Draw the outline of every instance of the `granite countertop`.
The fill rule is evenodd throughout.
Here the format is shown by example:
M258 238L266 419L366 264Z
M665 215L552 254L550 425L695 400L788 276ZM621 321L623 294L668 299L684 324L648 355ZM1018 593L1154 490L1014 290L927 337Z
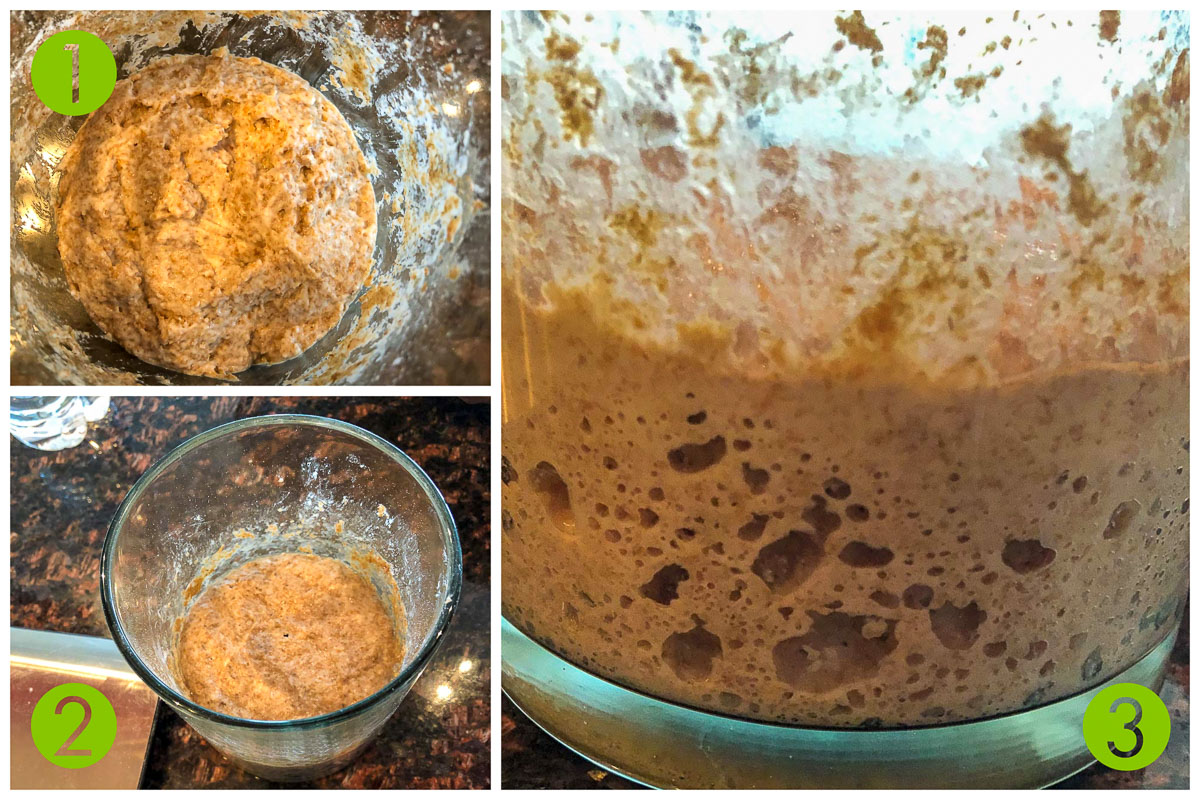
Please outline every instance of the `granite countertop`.
M504 789L626 789L643 787L594 765L557 742L538 727L504 695L502 702L501 754ZM1063 789L1189 789L1189 632L1190 614L1185 614L1182 630L1172 653L1165 682L1160 694L1170 711L1172 722L1171 739L1165 752L1154 764L1142 770L1122 772L1096 764L1051 788Z
M106 527L131 484L160 457L193 435L236 418L274 413L307 413L340 419L360 426L396 444L422 466L444 494L457 523L463 549L464 581L461 603L439 651L391 720L352 765L310 785L317 788L488 788L490 781L490 591L489 404L437 398L145 398L114 398L110 415L92 427L84 444L57 453L35 450L11 440L11 626L109 637L99 597L99 564ZM160 702L142 782L143 788L268 788L274 785L236 768Z

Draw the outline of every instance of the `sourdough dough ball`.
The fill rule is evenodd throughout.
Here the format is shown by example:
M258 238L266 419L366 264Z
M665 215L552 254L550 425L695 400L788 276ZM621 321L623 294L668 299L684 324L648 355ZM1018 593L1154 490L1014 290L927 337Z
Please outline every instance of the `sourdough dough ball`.
M86 121L64 158L58 208L59 248L69 286L96 323L130 352L148 362L193 375L227 378L255 363L274 363L298 355L335 325L369 272L375 234L374 196L364 158L345 119L333 105L299 76L254 58L233 57L221 51L211 56L176 56L159 60L118 83L110 100Z

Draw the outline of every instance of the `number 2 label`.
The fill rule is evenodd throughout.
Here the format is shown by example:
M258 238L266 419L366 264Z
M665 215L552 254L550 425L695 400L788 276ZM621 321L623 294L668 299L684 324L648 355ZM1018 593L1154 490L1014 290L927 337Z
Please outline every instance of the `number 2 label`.
M107 754L115 741L117 730L117 719L113 706L103 694L93 686L80 683L66 683L50 689L36 704L30 722L34 742L38 750L50 763L63 768L76 769L93 765Z
M89 757L93 752L89 749L74 750L70 747L88 727L92 716L90 705L82 698L75 696L68 696L61 699L55 708L55 714L62 714L65 706L72 703L80 705L84 712L83 718L77 727L55 753L56 756L82 756Z

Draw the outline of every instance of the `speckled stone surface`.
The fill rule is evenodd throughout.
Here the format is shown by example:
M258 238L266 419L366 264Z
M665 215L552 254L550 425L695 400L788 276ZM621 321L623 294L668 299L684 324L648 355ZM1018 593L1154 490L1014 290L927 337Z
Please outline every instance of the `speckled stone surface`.
M629 789L642 787L596 766L560 744L540 729L505 696L502 702L501 755L502 789ZM1160 694L1170 711L1172 722L1171 738L1166 751L1153 765L1141 770L1122 772L1096 764L1051 788L1063 789L1189 789L1189 752L1190 724L1189 684L1190 614L1185 614L1183 627L1172 654L1164 686Z
M19 627L109 636L99 599L99 566L102 542L109 521L134 481L159 458L188 438L229 420L271 413L307 413L340 419L360 426L396 444L424 468L443 493L457 522L463 550L464 586L458 611L436 656L381 733L350 767L310 785L319 788L488 788L490 775L489 404L452 399L334 398L114 398L110 416L93 426L84 444L58 453L33 450L12 439L10 534L11 624ZM267 788L273 786L233 766L161 702L142 783L145 788Z

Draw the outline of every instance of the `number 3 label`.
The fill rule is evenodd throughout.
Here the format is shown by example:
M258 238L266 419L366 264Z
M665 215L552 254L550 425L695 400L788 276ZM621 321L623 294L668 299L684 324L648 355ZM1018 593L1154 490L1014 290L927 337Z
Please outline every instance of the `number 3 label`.
M1111 768L1125 771L1144 768L1160 757L1165 750L1170 736L1170 716L1165 704L1152 690L1138 684L1122 683L1105 688L1094 697L1087 707L1083 721L1083 731L1086 744L1098 761Z
M49 37L36 51L31 66L31 80L36 93L43 103L54 111L66 115L76 116L88 114L100 107L111 95L116 84L117 72L115 60L109 48L98 36L85 31L73 30L60 32Z
M79 683L69 683L57 686L46 693L35 706L31 720L31 730L36 747L47 760L58 766L71 769L86 767L99 761L111 748L116 739L117 724L115 712L112 705L102 693L90 685Z

